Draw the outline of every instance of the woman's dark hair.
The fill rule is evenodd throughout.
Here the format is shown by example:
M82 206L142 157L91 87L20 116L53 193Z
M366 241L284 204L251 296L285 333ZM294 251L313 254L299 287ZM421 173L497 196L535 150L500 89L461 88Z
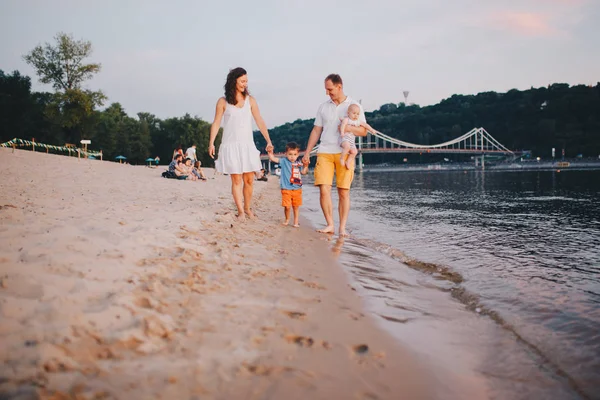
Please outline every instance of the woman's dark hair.
M237 104L236 95L236 87L237 79L242 76L247 75L246 70L240 67L238 67L229 71L224 88L226 101L230 104L235 105ZM243 94L245 98L250 94L246 87L246 89Z

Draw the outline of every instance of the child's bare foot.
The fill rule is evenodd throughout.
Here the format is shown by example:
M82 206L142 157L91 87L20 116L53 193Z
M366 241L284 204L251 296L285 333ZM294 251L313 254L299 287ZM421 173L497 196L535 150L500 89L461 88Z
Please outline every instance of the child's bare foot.
M255 214L254 214L252 210L246 210L244 211L246 215L247 215L249 219L254 220L258 219L257 218Z
M283 227L284 226L288 226L289 222L289 220L284 220L286 221L282 222Z
M301 226L298 224L294 224L293 226L294 228L298 228Z
M349 237L349 236L348 232L344 229L340 229L339 236L339 237L346 238L344 237Z
M326 226L325 228L317 230L317 232L322 233L329 234L333 234L335 231L334 226Z

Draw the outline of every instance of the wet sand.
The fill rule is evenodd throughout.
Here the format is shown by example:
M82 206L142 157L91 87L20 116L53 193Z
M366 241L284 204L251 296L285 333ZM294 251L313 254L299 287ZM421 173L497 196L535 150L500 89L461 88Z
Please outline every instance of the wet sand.
M219 176L204 183L161 179L162 168L155 169L0 148L0 348L0 398L214 399L431 399L429 374L414 355L385 334L364 311L363 306L329 249L326 239L305 225L299 229L280 226L281 213L277 179L255 183L255 211L260 219L241 223L235 221L228 176Z

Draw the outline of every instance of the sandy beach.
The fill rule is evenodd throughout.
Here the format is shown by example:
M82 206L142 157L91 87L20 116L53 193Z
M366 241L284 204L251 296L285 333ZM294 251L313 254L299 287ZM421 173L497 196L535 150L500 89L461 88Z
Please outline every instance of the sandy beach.
M93 399L431 399L427 372L413 355L377 327L373 319L364 312L361 300L348 284L347 277L336 262L327 238L314 232L305 222L300 229L280 226L281 212L277 179L255 183L255 211L260 219L241 223L235 221L228 176L218 176L203 183L161 179L162 166L157 169L18 150L0 149L0 337L1 347L0 398ZM213 170L204 170L212 178Z

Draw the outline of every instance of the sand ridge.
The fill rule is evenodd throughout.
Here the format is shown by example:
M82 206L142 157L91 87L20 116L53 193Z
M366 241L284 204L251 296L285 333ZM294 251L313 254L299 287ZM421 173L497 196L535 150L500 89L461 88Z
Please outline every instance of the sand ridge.
M116 398L215 399L344 398L371 399L428 398L426 373L410 353L389 339L362 310L361 302L347 283L345 275L332 256L327 236L319 235L304 227L296 229L279 225L282 216L277 179L255 183L255 211L260 219L239 224L235 219L228 176L217 176L207 182L184 182L160 178L161 169L154 169L0 148L0 324L1 358L0 393L7 397L71 399Z

